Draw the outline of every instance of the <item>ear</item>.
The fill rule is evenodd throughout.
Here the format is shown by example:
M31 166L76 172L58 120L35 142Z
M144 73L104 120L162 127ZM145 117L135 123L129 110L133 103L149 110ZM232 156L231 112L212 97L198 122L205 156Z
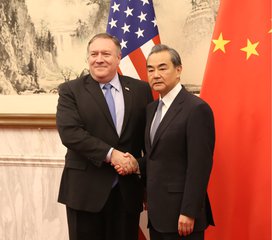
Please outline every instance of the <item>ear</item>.
M119 66L122 56L120 52L117 56L118 62L118 64Z
M176 67L177 76L179 79L182 71L182 66L181 65Z

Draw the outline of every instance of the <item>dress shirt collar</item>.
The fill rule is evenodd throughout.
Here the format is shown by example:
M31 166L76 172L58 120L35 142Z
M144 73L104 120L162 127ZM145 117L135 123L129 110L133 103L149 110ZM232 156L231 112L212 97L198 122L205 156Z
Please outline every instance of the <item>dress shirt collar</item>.
M116 74L112 80L107 83L110 83L114 88L115 89L119 92L121 91L121 85L117 72ZM102 90L104 88L102 87L106 84L100 83L99 83Z
M182 88L182 86L179 82L175 87L162 98L161 97L160 95L160 100L162 100L167 109L168 109L178 94Z

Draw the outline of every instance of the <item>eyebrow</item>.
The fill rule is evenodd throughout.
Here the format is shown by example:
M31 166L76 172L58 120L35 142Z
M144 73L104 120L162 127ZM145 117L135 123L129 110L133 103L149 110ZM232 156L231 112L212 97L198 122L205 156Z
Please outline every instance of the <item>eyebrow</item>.
M162 63L157 66L159 67L163 67L168 65L166 63ZM147 68L154 68L156 66L148 65L147 64Z

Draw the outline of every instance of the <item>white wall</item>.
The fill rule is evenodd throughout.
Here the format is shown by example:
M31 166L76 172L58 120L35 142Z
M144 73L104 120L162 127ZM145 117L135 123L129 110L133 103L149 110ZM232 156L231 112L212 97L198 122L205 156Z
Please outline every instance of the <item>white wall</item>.
M57 202L58 189L64 161L64 157L66 150L61 143L57 131L54 129L0 129L0 240L68 240L67 225L65 211L65 206ZM141 220L141 227L148 240L146 226L146 213L144 213Z

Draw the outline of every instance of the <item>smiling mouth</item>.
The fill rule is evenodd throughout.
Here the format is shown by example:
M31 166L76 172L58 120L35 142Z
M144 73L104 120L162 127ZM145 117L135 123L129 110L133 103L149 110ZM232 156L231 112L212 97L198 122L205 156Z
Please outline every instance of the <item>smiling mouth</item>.
M95 69L105 69L107 67L105 66L96 66Z

